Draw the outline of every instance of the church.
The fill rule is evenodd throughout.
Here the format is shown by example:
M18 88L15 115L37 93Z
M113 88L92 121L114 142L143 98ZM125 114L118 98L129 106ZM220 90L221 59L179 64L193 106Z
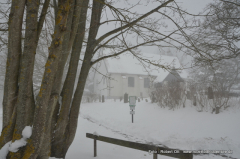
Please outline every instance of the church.
M134 96L146 98L150 96L154 83L164 82L175 78L182 81L188 76L187 72L183 70L177 72L176 76L171 72L167 71L166 69L160 68L157 65L161 65L168 66L168 68L181 68L180 62L177 57L147 53L139 55L140 59L130 53L126 53L119 56L112 58L108 58L101 61L93 66L93 86L94 92L98 95L103 95L107 98L114 99L118 99L126 93L130 96ZM156 65L152 65L145 61L150 61Z

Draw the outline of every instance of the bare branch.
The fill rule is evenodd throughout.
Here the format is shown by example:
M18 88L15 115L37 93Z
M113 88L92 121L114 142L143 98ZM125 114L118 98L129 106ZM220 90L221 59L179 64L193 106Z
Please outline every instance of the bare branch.
M104 59L117 56L123 54L123 53L132 49L139 48L137 47L142 46L146 44L156 42L160 40L158 39L159 40L155 40L142 43L134 46L126 49L114 54L108 55L101 57L100 58L96 60L91 62L91 66L92 65Z
M240 6L240 4L235 3L231 1L221 0L219 0L225 3L228 3L233 4L237 6Z
M47 12L50 1L51 0L45 0L44 4L43 5L42 11L39 19L38 26L38 31L37 35L38 39L37 37L38 40L41 33L43 25Z
M105 34L96 40L96 45L97 45L103 40L109 36L118 32L124 30L124 29L132 26L141 20L145 18L153 13L158 11L159 9L164 7L168 4L174 1L175 0L168 0L168 1L162 4L154 9L143 15L137 19L123 26L113 30Z

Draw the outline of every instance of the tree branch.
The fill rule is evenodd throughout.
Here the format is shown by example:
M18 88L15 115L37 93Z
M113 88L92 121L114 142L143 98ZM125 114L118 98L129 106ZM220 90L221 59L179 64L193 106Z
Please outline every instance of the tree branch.
M104 43L94 50L94 53L98 52L96 51L103 47L106 46L107 42L108 44L109 42L117 37L128 30L127 28L124 32L121 32L118 34L109 39Z
M233 4L237 6L240 6L240 4L235 3L230 1L223 0L219 0L225 3L228 3Z
M43 25L47 12L50 1L51 0L45 0L44 4L43 5L43 6L39 20L38 24L38 28L37 26L38 30L37 36L38 38L36 39L39 39L39 37L41 33Z
M96 45L97 45L103 40L109 36L116 33L129 27L135 24L141 20L145 18L153 13L158 11L159 9L164 7L168 4L174 1L175 0L168 0L168 1L162 4L154 9L143 15L137 19L121 27L115 29L105 34L96 40Z
M55 20L57 16L58 7L57 0L53 0L54 10L55 16Z
M98 59L92 62L91 61L91 65L93 65L98 62L104 59L117 56L124 53L124 52L128 51L132 49L134 49L140 46L142 46L146 44L156 42L164 39L158 39L156 40L150 41L139 44L134 46L130 48L128 48L117 53L105 56L101 57Z

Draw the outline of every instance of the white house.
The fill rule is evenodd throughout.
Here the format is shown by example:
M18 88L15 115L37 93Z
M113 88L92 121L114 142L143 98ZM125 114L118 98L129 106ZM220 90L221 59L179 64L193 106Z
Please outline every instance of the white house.
M131 96L144 97L148 97L151 92L151 87L153 87L153 82L162 82L166 78L169 73L168 71L153 65L149 65L146 60L148 60L156 64L174 67L179 69L181 66L177 57L145 53L141 55L140 54L141 60L129 53L126 53L114 58L109 58L101 61L93 66L94 69L92 70L94 73L93 77L94 81L94 92L100 95L103 95L108 98L118 98L123 97L124 94L127 93ZM180 72L180 76L185 79L187 75L186 72Z

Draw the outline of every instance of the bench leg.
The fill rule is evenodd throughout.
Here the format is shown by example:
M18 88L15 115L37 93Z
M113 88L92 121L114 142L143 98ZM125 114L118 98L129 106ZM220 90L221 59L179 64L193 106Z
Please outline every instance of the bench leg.
M157 159L157 153L153 153L153 159Z
M98 156L97 155L97 143L95 138L94 140L94 157Z

